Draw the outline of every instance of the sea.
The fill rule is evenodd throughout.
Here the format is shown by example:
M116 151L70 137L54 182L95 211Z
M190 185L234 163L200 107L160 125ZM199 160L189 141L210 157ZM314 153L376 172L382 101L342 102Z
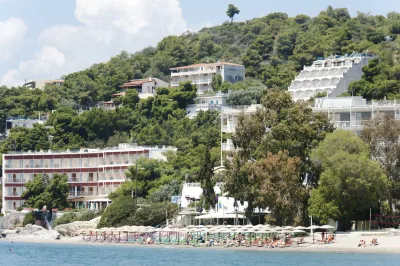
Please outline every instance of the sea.
M233 265L249 265L253 266L272 265L305 265L310 266L343 265L347 266L356 265L400 265L400 255L394 254L362 254L340 253L315 253L259 251L252 251L229 249L195 248L178 248L166 246L149 247L123 246L60 244L24 243L0 241L0 265L6 265L11 266L16 265L21 266L38 265L42 266L81 265L141 265L186 266Z

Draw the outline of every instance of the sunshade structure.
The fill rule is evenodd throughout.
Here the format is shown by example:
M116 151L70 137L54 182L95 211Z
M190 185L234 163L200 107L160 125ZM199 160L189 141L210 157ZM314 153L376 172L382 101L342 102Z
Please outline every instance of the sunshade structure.
M335 229L335 227L330 225L324 225L319 227L321 229Z
M306 227L302 226L298 226L293 229L295 230L303 230L308 229Z
M212 213L208 213L208 214L197 216L196 215L195 219L203 219L207 220L212 219L220 219L231 218L233 219L237 217L238 218L243 219L244 217L244 215L238 214L236 217L236 214L230 214Z

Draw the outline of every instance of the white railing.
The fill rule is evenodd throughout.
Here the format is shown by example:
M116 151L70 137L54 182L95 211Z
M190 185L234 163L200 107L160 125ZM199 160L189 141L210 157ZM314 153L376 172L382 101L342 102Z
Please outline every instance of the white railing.
M222 131L225 133L234 133L236 128L234 127L236 126L229 126L225 125L223 126L222 127Z
M216 73L218 71L215 69L206 70L200 71L202 70L191 71L187 71L173 72L172 71L171 76L178 76L195 75L208 74L212 73Z

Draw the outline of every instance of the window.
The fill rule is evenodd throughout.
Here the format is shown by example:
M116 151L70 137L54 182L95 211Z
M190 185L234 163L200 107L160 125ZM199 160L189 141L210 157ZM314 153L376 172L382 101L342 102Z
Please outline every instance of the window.
M94 174L93 173L89 173L89 176L88 181L94 181L93 178Z
M82 159L80 157L79 162L79 166L82 167Z
M19 160L19 168L23 168L23 160Z
M44 161L42 158L40 161L40 167L43 168L44 166Z
M7 168L11 168L12 166L12 159L11 159L7 161L7 165L6 166Z
M69 166L72 167L72 158L70 158L69 162Z
M34 161L32 158L30 161L30 168L33 168L34 166Z
M51 159L50 162L50 167L53 168L54 166L54 159Z

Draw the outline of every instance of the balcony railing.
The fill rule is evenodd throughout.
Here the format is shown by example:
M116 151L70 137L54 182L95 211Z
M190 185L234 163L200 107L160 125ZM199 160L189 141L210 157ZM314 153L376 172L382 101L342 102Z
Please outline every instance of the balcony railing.
M5 180L7 181L5 182L10 183L25 183L28 181L25 179L19 179L21 178L16 179L12 178L9 178Z
M97 194L93 191L80 191L76 192L69 192L69 196L96 196Z

